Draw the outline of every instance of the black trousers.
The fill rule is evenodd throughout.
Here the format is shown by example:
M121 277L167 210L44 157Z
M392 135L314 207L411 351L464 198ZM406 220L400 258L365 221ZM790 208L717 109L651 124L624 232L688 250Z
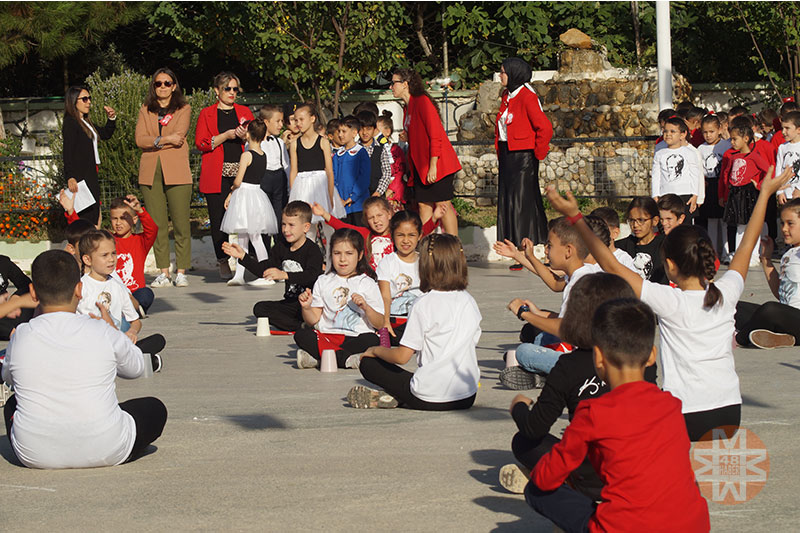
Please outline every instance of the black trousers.
M394 326L392 328L395 334L394 338L390 333L390 340L391 346L395 347L400 345L400 341L406 328L407 321L405 323Z
M161 334L155 334L144 338L139 339L136 345L143 353L154 354L162 352L166 345L166 340Z
M435 411L461 410L470 408L474 403L476 395L460 400L440 403L424 401L418 398L411 393L410 382L414 374L396 365L377 358L368 357L361 359L359 369L363 377L384 390L398 400L400 405L409 409Z
M731 426L738 429L741 421L741 404L736 404L715 409L704 411L689 413L684 413L684 416L690 441L695 442L701 440L702 437L714 429L724 426ZM726 431L726 435L729 439L735 431Z
M98 222L98 220L100 213L100 206L99 202L95 202L94 204L79 212L77 214L80 219L86 220L96 226Z
M507 239L518 246L523 238L530 238L534 244L546 243L548 231L547 221L539 184L539 163L532 150L509 151L507 143L500 141L498 145L498 188L497 211L497 241Z
M136 429L136 436L132 450L125 462L133 461L141 455L151 443L161 436L168 415L166 407L159 399L152 397L145 397L126 401L119 404L120 408L130 414L134 420ZM12 423L17 404L16 395L12 395L4 406L4 416L6 433L10 441Z
M765 329L777 333L785 333L795 336L795 346L800 342L800 309L775 301L765 303L761 305L754 303L739 301L736 308L735 323L737 331L736 340L739 345L746 346L750 345L749 336L750 332L757 329Z
M552 447L561 440L550 434L537 441L532 440L519 432L512 438L512 451L516 459L529 470L533 469L540 459L552 449ZM600 494L604 484L587 457L582 464L567 477L571 486L581 493L596 501L601 499Z
M366 333L356 336L346 336L339 350L336 350L337 366L340 368L345 368L345 362L350 355L363 353L370 347L379 346L379 337L373 333ZM299 348L306 351L313 357L317 359L322 359L318 346L316 330L312 328L308 327L306 328L298 329L294 335L294 339Z
M266 170L264 175L261 180L260 187L268 197L273 208L278 224L280 231L281 223L282 211L288 202L288 192L287 177L284 170Z
M210 222L211 235L215 253L218 260L225 259L228 257L222 250L222 244L228 240L228 234L221 231L220 226L225 213L224 202L231 190L234 178L222 177L220 193L206 193L205 195Z
M303 322L301 306L297 300L291 300L285 299L280 301L262 301L255 304L253 310L253 314L257 317L269 317L270 327L277 330L288 331L299 331Z

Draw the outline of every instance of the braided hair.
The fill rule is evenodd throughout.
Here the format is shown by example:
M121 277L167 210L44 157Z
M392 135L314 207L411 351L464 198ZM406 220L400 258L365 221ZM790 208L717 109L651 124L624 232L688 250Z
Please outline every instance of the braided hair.
M710 309L722 303L723 298L721 292L713 283L717 268L716 264L717 258L714 248L708 235L704 229L697 226L682 225L673 229L664 239L662 249L664 260L669 259L674 262L679 274L684 278L697 277L703 284L707 283L707 291L703 303L703 309Z

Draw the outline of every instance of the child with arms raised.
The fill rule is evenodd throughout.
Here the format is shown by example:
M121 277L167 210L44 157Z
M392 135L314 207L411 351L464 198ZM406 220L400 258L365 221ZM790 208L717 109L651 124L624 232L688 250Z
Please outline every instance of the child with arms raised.
M167 418L167 410L162 402L152 397L134 399L118 404L115 389L115 377L135 378L143 374L143 354L126 336L103 321L75 314L82 292L79 267L66 251L52 250L40 254L32 264L32 297L41 304L42 314L19 326L8 347L2 370L2 380L14 387L15 393L4 406L6 431L15 454L24 465L33 468L84 468L115 465L134 460L161 434Z
M331 257L332 267L328 273L319 277L314 284L313 291L306 289L298 298L305 323L313 328L297 329L294 339L299 348L297 352L297 368L314 368L318 366L322 351L327 346L335 346L338 368L357 368L359 355L371 346L378 345L379 339L374 330L384 325L383 305L377 283L364 255L364 242L360 234L352 229L344 228L335 231L331 239Z
M787 172L776 178L769 170L743 238L727 272L717 282L712 282L716 274L716 256L710 241L702 228L695 226L678 226L666 237L663 244L665 268L670 278L678 287L669 287L644 280L621 265L593 234L580 215L576 201L570 193L563 199L551 185L547 190L547 198L557 210L569 217L601 267L607 272L617 274L628 282L639 297L652 308L659 318L664 389L680 399L690 439L696 441L715 428L723 426L738 428L741 416L741 399L738 377L735 370L731 342L734 331L734 317L737 302L742 292L752 249L756 246L764 220L767 201L790 176Z
M310 207L304 202L295 201L287 204L282 213L282 233L285 240L276 239L271 249L267 260L260 261L246 253L244 249L234 243L223 243L223 251L235 258L253 274L272 283L279 279L285 281L284 299L280 301L264 301L256 303L252 313L257 317L269 317L270 326L274 329L293 332L299 329L303 322L301 307L297 297L306 290L312 288L322 270L322 255L317 245L305 237L309 229L312 215Z
M154 300L154 292L146 286L144 276L144 267L148 253L152 247L158 234L158 227L134 195L129 195L124 198L117 198L111 202L110 213L110 220L113 231L117 253L117 260L116 271L120 278L144 312L148 311ZM142 223L142 233L136 234L132 231L137 219ZM176 278L176 286L181 286L178 282Z
M482 318L476 302L466 290L468 279L467 263L459 240L456 236L433 234L422 240L419 266L420 288L424 294L417 299L411 311L400 345L394 348L376 347L368 349L361 359L359 368L364 378L382 388L384 392L363 386L353 387L347 394L348 402L355 408L391 408L399 405L412 409L437 411L466 409L472 406L476 397L480 372L477 362L475 348L481 334L480 323ZM398 366L407 363L416 351L418 368L413 374Z
M654 315L647 305L634 299L618 299L601 304L594 314L591 327L594 365L599 378L609 385L610 391L600 397L580 402L562 440L536 463L525 491L526 500L537 512L553 521L560 528L569 532L592 531L655 531L708 532L710 527L707 505L698 488L689 458L690 444L680 412L682 402L644 380L645 368L655 361L657 350L653 344L656 324ZM564 484L570 474L584 463L587 456L604 484L599 505L589 497Z

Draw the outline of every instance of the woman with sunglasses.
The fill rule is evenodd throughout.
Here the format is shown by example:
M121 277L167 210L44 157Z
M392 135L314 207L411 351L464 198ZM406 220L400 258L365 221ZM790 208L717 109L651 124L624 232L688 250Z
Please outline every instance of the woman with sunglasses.
M100 161L98 146L98 140L107 140L113 135L116 125L116 111L108 105L103 107L109 121L101 128L96 128L89 115L92 101L89 89L83 86L73 86L68 89L65 98L65 114L62 128L64 176L67 180L68 189L73 193L78 193L80 181L85 183L96 202L77 213L79 217L99 226L101 218L100 207L100 190L98 176Z
M218 99L217 103L201 110L196 127L195 144L202 154L199 188L206 198L211 227L212 240L219 267L220 276L224 279L232 278L227 256L222 250L222 243L228 241L228 235L222 232L220 228L225 211L224 202L230 192L234 180L237 174L239 161L243 151L247 125L254 117L249 108L234 102L241 89L238 77L233 73L223 71L214 78L213 87Z
M152 283L151 287L165 287L171 285L170 272L169 227L168 220L172 220L175 243L175 263L176 269L175 286L184 287L189 285L185 273L191 264L190 206L192 193L192 177L189 161L189 150L186 140L191 118L191 108L187 103L175 74L169 68L159 68L152 77L144 103L140 110L136 126L135 138L137 146L142 150L139 172L139 183L143 199L149 213L158 227L158 232L153 248L157 267L162 271Z
M552 125L543 112L538 96L529 83L532 75L531 67L521 58L513 57L505 60L501 66L500 79L504 88L500 108L496 118L496 147L498 163L497 242L509 241L519 247L523 239L528 238L535 244L546 243L548 233L547 222L538 179L539 161L546 157L553 132ZM522 270L522 264L511 265L511 270Z

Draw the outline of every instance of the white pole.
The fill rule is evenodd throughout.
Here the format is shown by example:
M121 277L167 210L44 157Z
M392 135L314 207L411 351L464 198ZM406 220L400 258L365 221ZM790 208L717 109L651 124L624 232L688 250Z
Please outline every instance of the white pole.
M657 0L656 5L657 33L657 61L659 96L659 109L666 109L673 107L672 96L672 74L671 51L670 20L670 2L667 0Z

